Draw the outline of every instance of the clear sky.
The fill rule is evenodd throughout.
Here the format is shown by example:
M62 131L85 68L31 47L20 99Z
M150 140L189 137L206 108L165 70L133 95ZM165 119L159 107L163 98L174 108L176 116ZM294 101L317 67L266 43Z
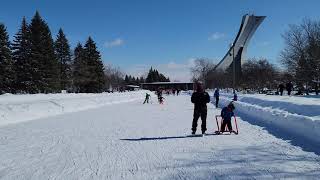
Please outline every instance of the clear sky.
M29 22L37 9L50 26L54 38L58 30L62 26L73 48L79 42L84 43L89 35L96 41L105 63L119 66L124 72L142 76L151 65L168 75L172 76L171 80L186 80L190 78L189 69L194 58L205 57L218 61L223 57L234 38L238 30L242 16L247 13L267 16L251 40L248 48L247 57L266 57L273 63L278 63L279 54L283 46L283 40L281 36L288 28L288 24L297 24L302 22L303 18L320 19L320 0L314 0L183 0L73 0L19 0L2 0L0 7L0 21L6 25L11 38L17 31L21 23L22 16L26 16Z

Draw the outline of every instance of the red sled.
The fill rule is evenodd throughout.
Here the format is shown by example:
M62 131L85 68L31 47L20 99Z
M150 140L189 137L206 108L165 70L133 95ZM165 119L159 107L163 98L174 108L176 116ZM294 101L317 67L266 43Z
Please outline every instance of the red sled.
M223 120L220 115L217 115L215 116L218 130L214 132L216 133L214 134L219 134L223 133L222 131L221 133L221 127ZM231 132L230 133L230 134L233 133L237 135L239 133L238 128L236 117L237 116L233 116L234 122L236 129L236 131L232 130L233 131L228 130L228 128L226 125L225 130L224 132ZM220 117L221 121L220 119L220 126L219 123L218 117Z

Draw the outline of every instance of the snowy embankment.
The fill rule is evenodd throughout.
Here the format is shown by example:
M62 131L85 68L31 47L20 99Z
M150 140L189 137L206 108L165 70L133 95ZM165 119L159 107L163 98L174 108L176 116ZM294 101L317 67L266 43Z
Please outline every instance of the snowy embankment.
M147 91L138 91L134 92L114 93L88 94L82 93L76 94L72 93L68 94L44 94L22 95L18 95L6 94L0 96L0 126L8 124L21 122L50 116L72 112L82 111L83 110L95 108L106 105L112 104L116 104L125 102L129 102L137 100L143 100Z
M320 99L315 98L280 96L252 95L239 95L237 103L235 101L236 109L236 114L249 121L252 123L264 126L270 131L277 135L296 142L300 145L303 144L309 148L315 149L320 143ZM233 95L222 93L221 96L221 103L225 105L231 101Z

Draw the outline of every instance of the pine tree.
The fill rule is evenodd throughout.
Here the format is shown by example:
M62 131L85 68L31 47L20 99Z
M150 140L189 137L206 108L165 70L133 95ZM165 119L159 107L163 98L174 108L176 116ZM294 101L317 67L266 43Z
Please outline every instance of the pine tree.
M103 62L102 64L100 53L97 49L95 42L93 41L91 37L89 37L84 47L85 57L86 63L87 61L87 66L89 74L89 80L86 85L86 91L91 93L95 93L102 92L104 87L105 82L104 69Z
M157 72L159 71L155 69L154 69L151 67L148 74L146 80L144 81L148 83L157 82L170 82L169 76L167 79L162 73Z
M10 47L9 37L5 27L4 24L0 24L0 94L5 93L10 93L14 92L13 86L14 84L15 75L13 66L13 62Z
M129 82L129 78L128 75L126 75L124 80L126 85L127 85L131 82Z
M144 83L145 81L143 77L144 76L141 76L139 82L140 83Z
M60 28L54 45L55 49L55 54L59 62L60 72L60 87L65 90L71 88L71 74L72 76L71 67L71 58L70 47L68 43L68 41L62 29Z
M79 93L80 92L85 92L85 84L88 80L89 73L86 68L88 68L87 67L84 55L84 50L81 44L79 43L78 43L74 51L73 70L73 79L74 91Z
M24 17L20 28L18 32L14 37L14 39L12 45L12 54L14 62L14 65L16 73L16 78L15 87L17 91L27 93L32 91L33 90L29 88L32 87L32 68L30 60L31 49L30 44L30 33L28 25L26 21L25 17Z
M36 13L31 21L30 27L31 57L31 62L33 69L32 74L33 84L33 88L34 92L42 92L46 93L53 92L58 92L59 88L59 71L58 62L55 56L54 49L54 43L51 34L50 30L46 22L43 20L38 12Z

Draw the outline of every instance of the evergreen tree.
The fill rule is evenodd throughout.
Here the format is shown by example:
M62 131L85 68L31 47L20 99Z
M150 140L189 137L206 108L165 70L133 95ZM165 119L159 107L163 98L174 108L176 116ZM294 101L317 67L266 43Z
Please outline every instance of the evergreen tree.
M87 67L84 55L84 50L81 44L79 42L74 51L73 70L73 83L75 90L75 92L85 92L85 84L88 80L88 74Z
M143 77L144 76L141 76L139 82L140 83L144 83L145 81Z
M33 87L33 92L42 92L47 93L52 92L56 92L60 89L59 86L59 71L58 62L55 56L54 49L54 43L51 34L50 30L46 22L41 18L39 13L37 11L36 13L31 21L30 28L31 55L31 62L33 69L32 73Z
M70 47L68 43L68 41L62 29L60 28L54 45L55 49L55 53L57 58L59 62L60 72L60 85L61 89L67 90L65 89L70 89L71 85L71 74L72 76L71 67L71 58Z
M9 93L14 92L13 86L14 82L14 75L15 75L13 66L13 62L10 47L9 37L5 27L4 24L0 24L0 94L5 93Z
M159 71L155 69L154 69L151 67L148 74L146 80L144 81L148 83L157 82L170 82L169 76L167 79L162 73L157 72Z
M30 60L30 51L31 53L30 44L30 33L28 25L26 21L25 17L24 17L20 28L18 32L14 37L14 39L12 45L12 52L16 74L16 78L15 87L17 91L27 93L32 91L33 90L29 88L32 86L32 66Z
M126 75L124 80L126 85L130 84L129 83L129 79L128 75Z
M102 64L100 53L97 49L95 42L93 41L91 37L89 37L84 47L85 57L88 73L89 71L89 80L86 85L86 92L95 93L104 91L103 90L105 82L104 69L103 62Z

